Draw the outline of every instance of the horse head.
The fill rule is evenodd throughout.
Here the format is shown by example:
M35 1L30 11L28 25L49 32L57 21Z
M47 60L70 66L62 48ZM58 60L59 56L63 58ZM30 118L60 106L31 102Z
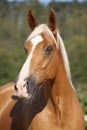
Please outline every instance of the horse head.
M29 11L28 16L28 22L30 27L32 31L32 33L30 34L25 42L24 47L25 50L27 55L27 58L19 74L16 84L15 88L16 88L19 97L22 97L27 98L25 97L31 98L33 94L37 91L41 91L40 90L44 84L45 84L49 81L51 81L54 79L55 79L58 68L58 52L57 54L58 49L57 36L56 19L56 17L53 9L51 9L50 12L48 19L48 25L44 24L38 25L37 21L34 15L31 10Z

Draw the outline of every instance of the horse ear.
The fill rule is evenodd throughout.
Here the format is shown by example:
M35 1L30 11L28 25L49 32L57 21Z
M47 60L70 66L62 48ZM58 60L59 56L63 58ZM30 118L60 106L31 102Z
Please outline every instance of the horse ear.
M34 30L38 25L38 24L35 17L32 12L33 11L29 10L28 17L28 23L31 29Z
M50 29L55 37L56 39L57 34L56 21L56 16L54 11L51 7L50 12L50 14L48 20L48 25Z

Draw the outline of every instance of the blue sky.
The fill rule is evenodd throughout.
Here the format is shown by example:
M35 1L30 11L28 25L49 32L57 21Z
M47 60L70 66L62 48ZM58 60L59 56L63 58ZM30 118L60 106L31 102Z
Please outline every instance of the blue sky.
M40 0L38 1L43 4L47 4L52 1L50 0ZM55 1L59 2L57 1L66 2L64 1L70 2L74 0L55 0ZM7 0L10 1L25 1L23 0ZM79 2L83 2L85 0L78 0Z
M40 3L47 3L51 2L51 0L39 0ZM67 1L68 2L74 1L72 0L55 0L55 1L59 2L57 1L63 2ZM78 0L79 2L83 2L85 0Z

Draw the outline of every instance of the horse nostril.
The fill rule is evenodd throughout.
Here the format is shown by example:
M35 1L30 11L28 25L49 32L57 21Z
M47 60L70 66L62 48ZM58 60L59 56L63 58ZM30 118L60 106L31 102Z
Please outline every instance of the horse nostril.
M16 86L15 84L15 90L18 91L17 87Z

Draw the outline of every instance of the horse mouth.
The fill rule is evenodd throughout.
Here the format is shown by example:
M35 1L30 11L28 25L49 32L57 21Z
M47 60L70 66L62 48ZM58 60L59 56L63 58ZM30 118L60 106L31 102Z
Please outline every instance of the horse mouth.
M18 97L23 98L30 99L36 97L34 96L38 94L40 90L43 85L44 84L36 85L36 84L35 80L30 80L26 79L26 81L24 85L23 86L15 87L17 94ZM17 88L17 89L16 90L16 88Z

